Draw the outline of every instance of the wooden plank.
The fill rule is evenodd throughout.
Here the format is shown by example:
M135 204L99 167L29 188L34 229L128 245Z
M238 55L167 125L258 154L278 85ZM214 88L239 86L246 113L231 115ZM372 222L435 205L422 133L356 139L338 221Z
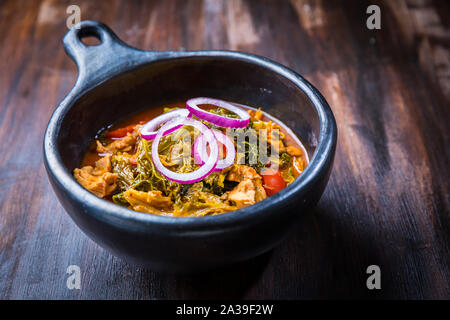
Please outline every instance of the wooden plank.
M83 235L64 211L51 190L43 167L41 146L44 130L53 109L71 88L76 78L76 68L63 51L61 39L66 31L66 9L70 2L53 0L31 1L0 1L0 187L0 299L52 299L272 298L277 299L315 298L449 298L450 287L449 166L450 39L449 6L445 0L347 1L258 1L254 0L136 1L94 2L85 0L79 1L83 19L102 20L129 44L147 50L179 50L222 49L241 50L265 56L283 63L304 75L323 93L334 111L339 129L339 140L334 170L328 187L314 214L295 229L288 239L270 253L241 265L202 275L182 276L163 275L131 266L109 254ZM380 265L382 273L382 290L369 291L366 286L366 267L372 264ZM382 15L382 30L367 30L365 9L371 4L380 5ZM70 265L80 265L82 274L81 290L68 290L66 268Z

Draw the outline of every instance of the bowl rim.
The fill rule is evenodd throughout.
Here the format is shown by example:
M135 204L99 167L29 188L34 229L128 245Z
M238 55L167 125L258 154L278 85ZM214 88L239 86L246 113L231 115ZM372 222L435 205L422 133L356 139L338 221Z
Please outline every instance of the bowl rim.
M84 210L84 213L90 215L96 219L116 225L126 225L145 232L147 225L155 225L163 229L183 226L199 229L207 228L216 230L229 226L243 226L245 221L250 221L278 214L273 210L266 210L276 207L302 193L305 189L319 178L321 172L327 168L327 162L333 159L337 138L337 127L331 108L318 90L304 78L294 71L282 65L267 58L251 54L236 51L216 50L188 51L179 52L173 51L163 51L159 52L136 50L142 53L152 53L152 56L142 56L137 63L115 70L93 83L84 86L79 76L74 87L55 109L48 123L43 142L44 156L44 163L48 173L58 185L82 203L84 208L95 208L99 210ZM276 194L248 207L218 215L197 217L176 217L155 215L136 211L117 205L94 195L78 183L63 163L58 148L57 141L61 123L67 113L82 96L108 81L116 77L153 63L157 63L170 60L180 60L188 58L204 58L227 59L258 65L283 77L292 83L305 94L313 106L319 118L319 138L315 152L303 173L290 185ZM156 60L154 53L161 54Z

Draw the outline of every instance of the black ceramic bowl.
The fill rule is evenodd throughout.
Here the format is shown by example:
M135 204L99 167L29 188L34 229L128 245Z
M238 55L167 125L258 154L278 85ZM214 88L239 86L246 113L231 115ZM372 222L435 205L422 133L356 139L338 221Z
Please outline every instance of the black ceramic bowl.
M67 52L78 65L79 75L75 86L55 110L49 122L44 139L44 161L51 183L61 203L79 227L91 238L103 247L127 261L159 271L174 272L195 272L248 259L264 253L278 244L296 222L314 206L322 195L330 174L335 150L337 133L335 121L329 106L320 93L302 77L286 67L261 57L244 53L224 51L168 52L141 51L128 46L118 39L108 27L96 21L85 21L65 35L63 42ZM284 190L250 207L216 216L179 218L160 216L133 211L101 199L84 189L72 176L73 169L79 166L83 155L98 130L104 126L144 109L190 98L196 96L210 96L261 108L289 126L303 142L310 156L310 163L300 177ZM95 35L101 42L98 46L86 46L80 39Z

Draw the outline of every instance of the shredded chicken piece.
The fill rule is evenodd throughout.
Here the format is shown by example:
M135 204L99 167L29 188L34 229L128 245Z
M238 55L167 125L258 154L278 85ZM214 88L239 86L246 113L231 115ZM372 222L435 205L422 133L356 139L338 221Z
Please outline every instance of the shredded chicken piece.
M262 113L261 109L259 109L255 111L253 110L247 110L247 111L251 117L252 120L258 120L256 121L262 120L263 116L263 111Z
M236 204L238 209L246 207L256 203L255 198L256 193L254 183L249 179L240 182L228 195L228 200Z
M259 137L260 141L266 141L270 144L271 148L279 154L287 151L284 145L283 140L285 136L283 132L281 131L279 126L269 121L270 122L255 122L252 127L259 132Z
M99 176L106 172L111 172L112 168L111 159L111 155L108 154L97 161L95 163L95 167L93 171L93 174Z
M258 202L263 200L268 197L267 196L266 192L263 186L261 179L252 180L255 187L255 198L256 202Z
M293 146L288 146L287 149L287 153L292 156L302 156L303 152L301 149Z
M247 179L253 180L254 179L261 179L261 177L256 171L256 170L248 166L244 165L234 165L230 171L229 172L227 178L228 180L237 182L241 182Z
M221 198L223 201L227 200L230 202L235 203L238 208L242 208L253 204L266 198L267 198L267 195L264 188L263 188L261 176L252 168L248 166L244 165L235 165L230 171L227 177L228 180L233 181L239 182L239 184L231 191L224 194Z
M139 132L135 129L136 130L131 133L126 133L128 134L124 137L118 140L116 140L112 142L106 146L103 146L98 140L96 141L97 147L97 152L100 153L108 153L112 154L119 151L124 152L128 152L133 150L137 141L138 135L139 137Z
M278 140L278 144L274 139L271 139L270 144L271 142L271 148L279 154L286 152L286 147L284 145L282 140Z
M124 197L134 210L144 212L155 214L162 214L166 213L171 210L172 205L172 201L170 197L163 196L161 191L148 191L150 192L138 191L133 189L129 189L124 193Z
M84 187L96 195L102 198L113 193L116 188L116 183L118 174L109 172L111 171L111 155L107 155L96 162L95 163L95 168L91 166L87 166L80 168L82 169L76 168L74 171L74 176L77 181Z

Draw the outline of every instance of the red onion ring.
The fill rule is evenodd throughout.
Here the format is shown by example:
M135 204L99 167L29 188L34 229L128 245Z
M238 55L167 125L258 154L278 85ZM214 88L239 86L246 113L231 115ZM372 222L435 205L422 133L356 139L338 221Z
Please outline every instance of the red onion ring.
M165 124L158 130L153 142L151 151L152 153L152 160L157 170L168 179L183 184L188 184L198 182L207 176L215 169L219 156L218 143L212 131L205 125L201 122L190 118L175 118ZM210 147L211 151L208 159L200 168L192 172L186 173L176 173L164 167L159 157L158 146L161 139L165 132L174 128L180 128L180 126L191 126L201 131Z
M236 155L236 150L233 141L225 134L221 132L216 130L212 130L218 142L222 143L226 148L226 155L225 159L219 159L213 172L219 172L228 167L234 164L234 162ZM203 165L208 158L207 149L206 151L207 142L204 135L199 135L195 140L193 145L193 149L194 161L199 164Z
M221 127L230 128L245 128L248 124L250 119L250 115L245 111L225 101L217 99L204 97L199 97L191 99L186 102L187 109L194 115L201 119ZM233 112L238 115L240 119L231 118L222 116L203 110L197 106L201 104L209 104L217 106L228 110Z
M175 118L181 117L179 118L185 119L191 117L190 112L186 109L178 109L165 113L164 113L148 122L141 128L140 133L142 138L148 140L152 140L157 136L157 131L154 131L160 124L165 123ZM164 132L163 136L167 135L183 126L181 124L180 126L172 128Z

